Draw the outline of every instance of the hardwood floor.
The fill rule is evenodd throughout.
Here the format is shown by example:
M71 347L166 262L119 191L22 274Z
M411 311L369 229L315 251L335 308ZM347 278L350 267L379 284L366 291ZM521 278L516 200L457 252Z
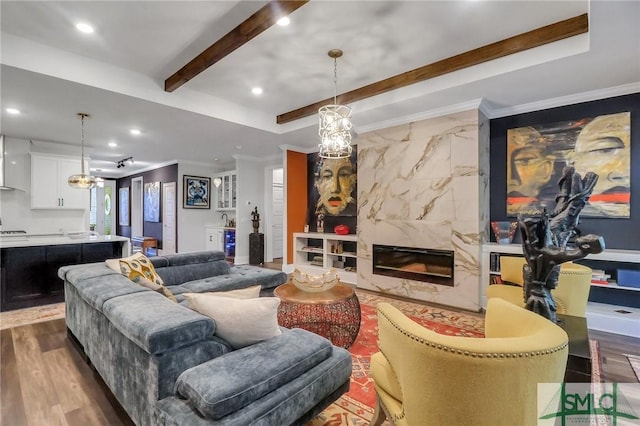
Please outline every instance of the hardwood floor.
M67 337L64 319L16 327L0 331L1 360L0 369L1 398L0 405L0 426L47 426L52 425L83 426L87 425L128 426L133 424L114 399L99 377L85 361ZM640 355L640 339L590 330L590 337L599 340L604 382L638 382L624 353Z
M126 414L115 402L113 397L96 374L80 355L67 337L64 319L50 321L2 330L0 336L1 356L0 373L1 392L0 415L0 426L46 426L53 425L82 426L87 425L128 426L133 424Z

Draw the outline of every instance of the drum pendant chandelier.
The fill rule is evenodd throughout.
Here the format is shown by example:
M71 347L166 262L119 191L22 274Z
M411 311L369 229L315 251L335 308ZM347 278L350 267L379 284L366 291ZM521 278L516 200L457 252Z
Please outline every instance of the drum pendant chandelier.
M81 121L81 174L72 175L68 179L68 183L70 187L81 189L89 189L95 187L97 183L95 177L85 173L84 150L84 119L89 117L89 114L83 113L76 114L80 117Z
M350 118L351 112L351 108L347 106L337 104L337 58L342 56L343 52L339 49L333 49L328 52L329 56L334 59L334 103L331 105L325 105L319 109L319 134L321 142L319 145L319 157L324 158L342 158L349 157L352 151L351 143L352 139L351 131L352 125Z

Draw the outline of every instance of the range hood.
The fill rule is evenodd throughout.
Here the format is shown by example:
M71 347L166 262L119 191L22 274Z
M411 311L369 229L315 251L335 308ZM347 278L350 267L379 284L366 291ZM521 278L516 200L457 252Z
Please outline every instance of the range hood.
M2 134L0 134L0 190L13 191L15 190L22 191L21 189L8 186L5 186L6 180L5 181L6 175L5 177L6 169L5 164L6 160L5 143L5 136Z

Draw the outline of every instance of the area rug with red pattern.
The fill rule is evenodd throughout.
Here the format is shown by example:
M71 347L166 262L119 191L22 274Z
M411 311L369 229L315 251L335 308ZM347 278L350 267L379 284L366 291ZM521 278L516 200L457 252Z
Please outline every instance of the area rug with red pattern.
M373 354L378 351L377 338L378 333L376 309L377 303L384 302L392 304L417 323L438 333L442 334L471 337L483 337L484 323L484 317L480 314L456 312L441 308L419 304L358 291L357 293L361 307L361 326L357 339L349 349L352 356L353 366L350 390L305 426L359 426L368 425L373 415L375 403L375 391L370 372L370 359ZM593 382L601 381L599 353L596 340L591 340L591 345L593 368Z

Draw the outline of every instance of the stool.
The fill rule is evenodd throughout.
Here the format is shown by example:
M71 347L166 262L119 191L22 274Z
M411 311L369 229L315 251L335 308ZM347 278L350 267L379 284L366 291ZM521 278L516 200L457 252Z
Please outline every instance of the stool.
M158 242L156 238L151 237L139 236L131 237L131 241L133 249L132 251L134 252L138 251L142 251L145 256L151 255L157 255ZM141 247L137 250L136 247Z

